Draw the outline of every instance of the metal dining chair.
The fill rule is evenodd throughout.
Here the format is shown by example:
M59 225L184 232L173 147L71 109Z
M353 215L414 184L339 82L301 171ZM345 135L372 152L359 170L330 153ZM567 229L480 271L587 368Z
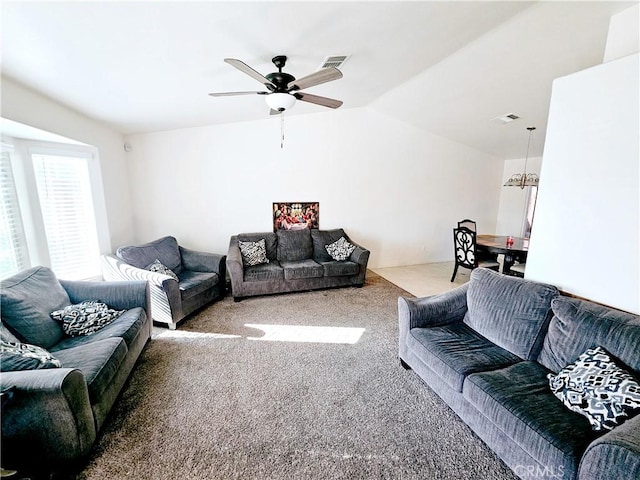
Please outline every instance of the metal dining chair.
M476 232L465 227L453 228L455 265L451 281L453 283L459 267L466 268L472 270L479 267L488 268L499 272L500 264L496 261L491 259L485 260L479 259L477 255L476 240Z
M476 222L473 220L469 219L465 219L458 222L458 227L465 227L477 233L477 229Z

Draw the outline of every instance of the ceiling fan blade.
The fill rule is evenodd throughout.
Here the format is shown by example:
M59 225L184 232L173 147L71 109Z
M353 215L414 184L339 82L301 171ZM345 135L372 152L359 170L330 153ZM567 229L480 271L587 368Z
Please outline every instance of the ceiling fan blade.
M269 88L277 89L276 85L261 74L243 62L239 60L230 58L225 58L223 61L233 66L239 70L255 79Z
M229 92L211 93L207 94L214 97L232 96L243 95L254 95L252 94L265 95L269 93L270 92L256 91L243 91L239 92Z
M299 100L335 109L341 106L343 103L342 101L326 97L309 94L308 93L296 92L295 97Z
M342 74L337 68L332 67L322 69L311 74L291 82L287 86L289 90L300 90L324 83L342 78Z

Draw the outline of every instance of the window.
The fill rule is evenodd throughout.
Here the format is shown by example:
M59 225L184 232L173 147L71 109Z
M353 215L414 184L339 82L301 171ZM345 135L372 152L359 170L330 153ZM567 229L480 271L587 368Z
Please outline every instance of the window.
M99 251L88 167L86 156L65 156L50 154L33 154L32 157L42 217L44 225L52 271L63 278L87 278L95 275L99 268Z
M67 144L60 141L52 142L5 136L2 140L3 147L0 162L0 215L0 279L32 266L41 265L50 267L59 278L75 280L100 277L100 253L111 251L97 150L93 147L70 140Z
M11 163L11 147L3 144L0 159L0 196L1 200L0 207L0 278L8 276L28 267L29 261L26 245L26 241Z

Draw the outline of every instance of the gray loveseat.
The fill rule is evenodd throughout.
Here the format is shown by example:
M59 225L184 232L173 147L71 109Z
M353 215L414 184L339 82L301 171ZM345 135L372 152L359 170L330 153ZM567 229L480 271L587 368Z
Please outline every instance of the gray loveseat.
M592 480L599 479L614 480L640 478L640 416L635 416L606 433L593 431L587 418L568 409L551 391L547 377L572 363L587 349L601 345L626 370L640 379L640 317L581 300L560 296L555 287L506 276L484 269L472 271L470 282L444 294L416 299L400 298L398 302L399 316L399 356L403 366L412 368L476 433L521 478L543 478Z
M60 368L41 368L11 371L4 350L0 386L3 393L2 422L2 467L30 470L37 467L50 471L66 467L88 453L145 345L150 340L152 324L148 315L149 295L147 283L143 281L114 283L57 280L53 272L46 267L33 267L0 282L2 308L0 331L3 342L24 343L44 348L62 364ZM99 331L85 336L66 336L60 323L52 319L50 313L70 305L89 300L100 300L113 309L126 311Z
M179 245L175 237L166 236L145 244L124 246L118 248L115 255L103 255L101 259L102 271L105 280L112 281L144 280L149 282L151 298L151 314L153 321L166 324L171 329L175 329L179 321L200 308L224 296L226 291L226 256L217 254L192 250ZM147 269L157 260L177 276L177 280L164 273Z
M231 237L227 257L227 269L231 279L232 293L235 301L251 296L337 287L364 285L367 265L370 252L352 241L342 229L324 230L306 228L301 230L278 230L277 232L245 233ZM251 266L244 263L238 241L249 242L258 242L265 239L267 263ZM345 261L336 261L330 256L325 247L339 240L342 236L356 248Z

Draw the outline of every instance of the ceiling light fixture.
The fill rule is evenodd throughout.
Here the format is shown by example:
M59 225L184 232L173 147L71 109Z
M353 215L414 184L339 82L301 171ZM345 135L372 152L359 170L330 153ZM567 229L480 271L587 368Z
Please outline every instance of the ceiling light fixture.
M294 106L296 102L296 97L288 93L271 93L266 95L265 96L265 100L268 106L273 110L279 112L283 112L289 110Z
M515 186L519 187L523 189L527 186L538 186L539 182L539 178L537 174L533 173L526 173L530 145L533 132L537 127L526 127L529 132L529 136L527 146L524 169L523 173L514 174L508 179L504 186Z

